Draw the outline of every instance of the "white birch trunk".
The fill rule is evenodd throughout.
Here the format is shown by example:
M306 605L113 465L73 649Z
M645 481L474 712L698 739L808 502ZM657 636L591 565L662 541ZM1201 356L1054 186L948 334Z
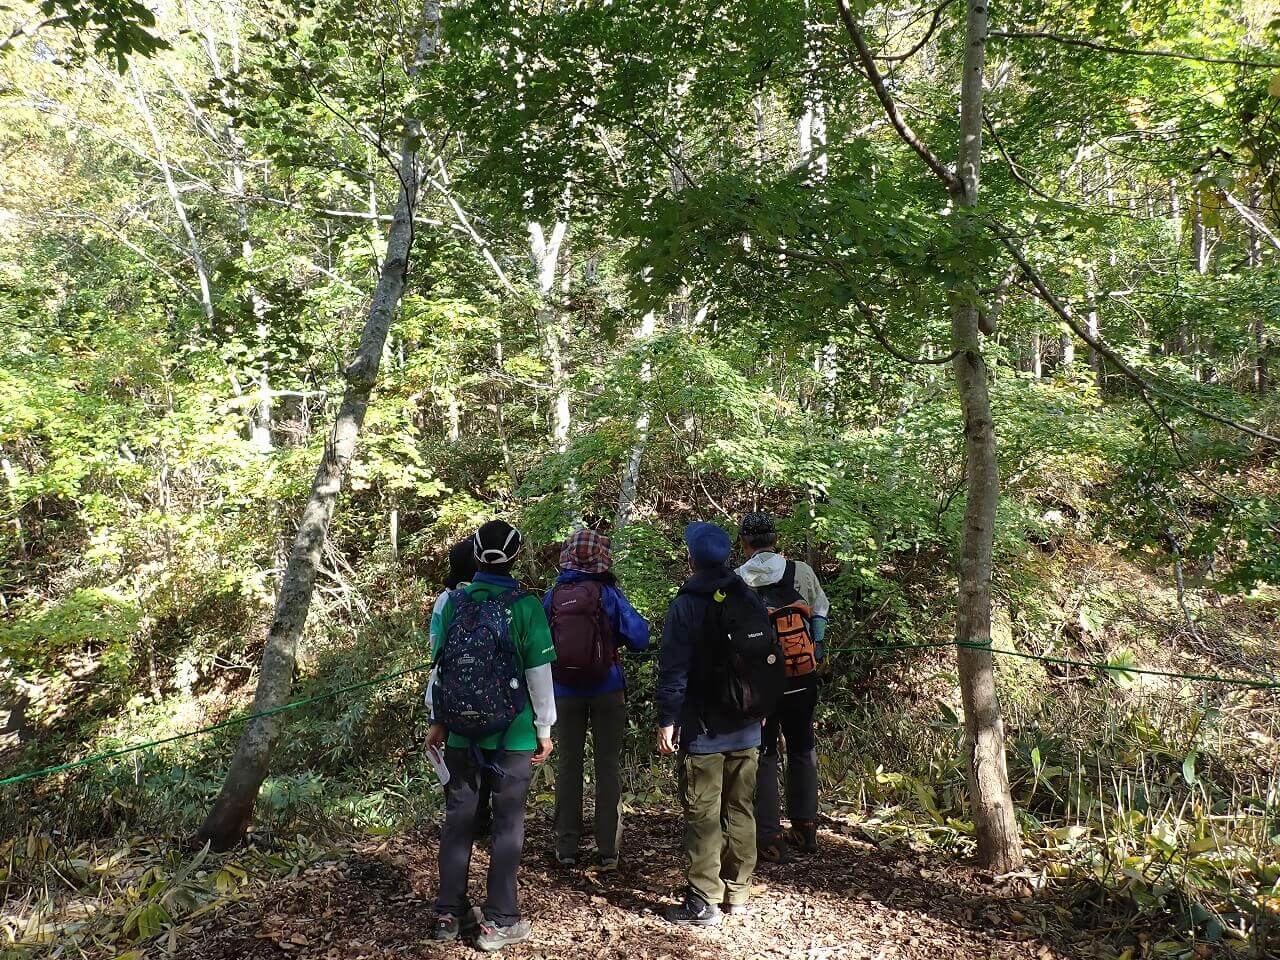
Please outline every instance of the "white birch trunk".
M200 292L200 301L207 320L213 321L215 314L209 275L200 244L188 217L185 206L174 179L168 155L153 116L135 64L130 60L129 70L134 89L133 103L148 130L167 191L177 219L188 241Z
M1087 272L1086 279L1087 287L1086 291L1088 308L1087 307L1086 323L1089 334L1095 341L1101 336L1098 302L1097 278L1094 270L1090 267ZM1089 352L1089 361L1099 392L1103 391L1105 384L1105 367L1103 357L1097 350L1090 347Z
M801 165L811 166L810 180L816 182L825 179L828 169L826 109L819 84L822 37L822 23L814 18L814 3L806 3L805 42L805 60L806 82L803 113L798 123L798 142Z
M633 517L638 494L640 471L647 442L651 413L646 399L635 422L635 439L628 456L620 483L619 498L613 526L615 533L622 530ZM643 348L656 332L656 313L650 310L643 317L635 333L635 341L638 347ZM640 378L642 385L648 385L653 378L650 360L646 359L641 363Z
M557 221L548 236L540 222L529 222L530 251L539 296L538 319L544 337L553 391L552 418L552 440L557 452L563 453L567 449L571 426L571 416L568 380L563 357L564 337L562 312L554 297L561 249L567 229L567 221ZM567 282L569 278L568 270L563 270L563 279Z

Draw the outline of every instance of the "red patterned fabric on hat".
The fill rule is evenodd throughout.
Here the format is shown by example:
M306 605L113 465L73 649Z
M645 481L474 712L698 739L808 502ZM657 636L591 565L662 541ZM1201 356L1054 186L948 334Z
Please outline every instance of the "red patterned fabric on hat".
M584 573L595 574L607 572L612 567L612 559L610 551L610 541L608 537L590 530L579 530L569 537L560 555L560 567L565 570L576 570Z

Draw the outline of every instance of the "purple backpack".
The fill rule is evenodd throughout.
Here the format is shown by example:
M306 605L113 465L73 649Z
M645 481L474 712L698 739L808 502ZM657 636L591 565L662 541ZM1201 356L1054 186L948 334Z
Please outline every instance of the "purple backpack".
M550 623L556 654L552 669L554 679L558 684L578 690L588 690L598 686L607 678L616 658L616 646L612 625L603 608L604 584L595 580L577 580L559 584L553 590L550 606Z

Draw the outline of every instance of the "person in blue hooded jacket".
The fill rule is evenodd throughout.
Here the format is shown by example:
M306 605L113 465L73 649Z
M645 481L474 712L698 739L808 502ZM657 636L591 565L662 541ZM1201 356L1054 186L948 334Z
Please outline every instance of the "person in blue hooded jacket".
M687 889L683 902L666 909L666 918L675 924L705 926L720 924L723 913L745 913L757 856L754 802L761 731L758 720L734 729L721 729L708 722L706 700L710 692L703 687L710 651L704 626L714 593L738 588L759 606L760 617L768 616L759 597L726 565L732 548L729 534L712 523L692 523L684 531L692 573L670 605L664 625L657 694L659 721L657 749L666 756L679 751L678 783L685 820L685 847L688 858Z
M583 825L583 772L586 737L590 730L594 749L596 799L594 825L597 848L596 868L603 873L617 870L622 824L621 754L627 725L626 680L620 656L622 646L636 653L649 647L650 624L631 606L616 583L608 536L584 529L575 532L566 542L560 556L561 574L543 601L558 650L577 639L599 640L600 663L593 659L575 674L571 652L553 670L557 711L556 739L559 744L553 833L557 863L565 867L576 866ZM576 650L581 658L583 647L580 642Z

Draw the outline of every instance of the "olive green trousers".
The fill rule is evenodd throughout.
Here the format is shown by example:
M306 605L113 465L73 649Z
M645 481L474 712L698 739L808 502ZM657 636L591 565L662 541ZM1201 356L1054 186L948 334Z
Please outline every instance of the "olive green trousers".
M689 864L687 876L689 891L709 904L741 904L747 902L757 857L754 806L757 779L758 749L751 749L702 755L688 754L682 755L678 774L680 795L685 815L685 846Z

